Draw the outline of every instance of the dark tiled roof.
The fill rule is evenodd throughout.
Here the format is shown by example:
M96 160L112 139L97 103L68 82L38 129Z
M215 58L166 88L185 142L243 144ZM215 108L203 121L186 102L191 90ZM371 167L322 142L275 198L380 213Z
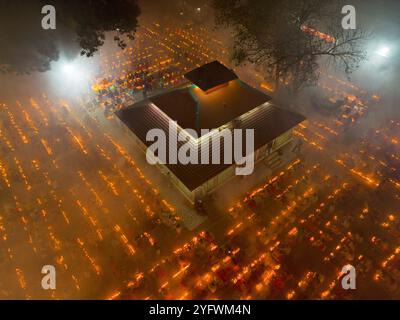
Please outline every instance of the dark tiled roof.
M150 99L155 105L183 128L190 128L195 130L199 137L201 129L215 129L225 124L272 99L269 96L239 80L229 82L227 86L222 87L215 91L207 94L198 88L191 86L187 86L183 88L177 89L151 97Z
M204 91L207 91L221 85L229 82L238 78L236 74L230 69L229 69L217 61L213 61L195 69L185 74L185 78L197 86Z
M237 128L255 130L255 150L270 142L276 138L302 122L305 118L301 115L284 109L269 105L258 110L239 123ZM119 118L146 146L150 146L154 142L146 142L146 136L147 132L155 127L163 130L168 133L168 118L164 115L155 107L150 104L144 105L142 103L120 110L116 113ZM200 164L196 165L192 164L185 165L179 164L172 165L167 163L167 166L174 174L189 190L193 190L201 185L230 166L229 164L210 164L206 165ZM222 143L218 148L222 158L224 151ZM215 150L210 149L210 154ZM166 133L168 143L168 135Z

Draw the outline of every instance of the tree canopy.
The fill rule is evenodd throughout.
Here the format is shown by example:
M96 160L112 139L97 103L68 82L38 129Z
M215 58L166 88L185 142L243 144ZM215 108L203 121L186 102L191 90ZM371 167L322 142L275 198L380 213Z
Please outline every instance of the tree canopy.
M133 39L138 23L137 19L140 13L136 0L1 0L0 5L0 71L4 72L27 73L38 71L43 72L49 70L51 62L59 59L61 51L66 56L78 53L91 57L104 43L106 32L115 31L114 40L120 48L126 47L125 38ZM42 9L44 5L53 5L56 10L56 30L43 30L41 23L43 18Z
M302 87L315 83L318 77L318 70L322 62L342 69L348 74L355 70L366 57L364 46L365 40L369 38L369 34L360 26L353 30L345 30L342 26L341 2L337 0L253 0L249 1L237 0L214 0L213 4L216 11L216 24L232 27L234 40L232 59L238 64L248 61L264 66L267 80L274 80L277 86L280 79L286 81L290 79L291 87L296 90Z

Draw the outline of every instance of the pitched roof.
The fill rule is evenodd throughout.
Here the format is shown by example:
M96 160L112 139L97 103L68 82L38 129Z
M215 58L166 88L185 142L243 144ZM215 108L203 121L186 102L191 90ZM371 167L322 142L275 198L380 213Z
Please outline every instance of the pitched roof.
M239 123L237 128L244 129L254 129L254 149L256 150L294 127L306 119L301 115L272 105L268 105L249 115L249 116ZM148 131L154 128L162 129L166 134L168 146L169 145L168 134L169 119L150 103L139 102L139 103L127 108L117 111L115 115L148 147L154 142L146 141L146 135ZM166 164L169 169L188 189L192 191L224 170L232 165L227 164L191 164L186 165L178 164ZM213 152L219 152L223 160L224 148L223 142L216 148L209 148L210 156L210 160ZM183 143L178 143L178 147ZM169 148L167 148L167 153L169 152Z
M238 80L231 81L225 86L213 92L207 94L195 86L188 86L151 97L150 100L155 105L169 117L178 123L180 127L194 129L199 137L201 133L201 129L215 129L225 124L259 106L271 100L271 97L237 79Z
M204 91L210 90L216 87L227 83L238 78L236 74L230 69L229 69L217 61L213 61L195 69L185 74L184 77Z

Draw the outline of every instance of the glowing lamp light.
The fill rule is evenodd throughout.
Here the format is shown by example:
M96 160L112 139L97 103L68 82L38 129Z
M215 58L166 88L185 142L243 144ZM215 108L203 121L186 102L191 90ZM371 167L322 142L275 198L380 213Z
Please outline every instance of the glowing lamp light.
M64 62L60 67L61 74L63 79L75 84L76 85L81 84L82 81L84 81L85 75L85 70L83 65L81 66L78 62L74 61L75 62Z
M99 70L100 62L99 58L94 57L88 60L86 57L77 56L73 58L62 55L58 61L53 63L51 71L48 73L51 85L63 98L74 98L90 89L94 82L94 74Z
M76 71L74 67L71 63L67 63L63 65L62 68L63 73L71 75L75 73L75 71Z
M377 54L383 57L387 58L390 54L390 48L388 47L384 47L380 48L377 52Z

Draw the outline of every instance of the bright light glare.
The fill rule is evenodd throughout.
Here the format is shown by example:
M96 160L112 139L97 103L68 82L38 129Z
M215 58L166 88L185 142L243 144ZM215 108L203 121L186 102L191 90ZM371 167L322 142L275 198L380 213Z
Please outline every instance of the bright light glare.
M84 64L80 63L76 60L75 60L71 62L65 62L61 64L60 69L61 73L60 74L64 81L67 81L75 84L76 85L80 85L86 76L85 73L88 71Z
M64 73L72 75L75 71L75 70L74 66L70 63L67 63L62 66L62 70Z
M390 52L390 48L388 47L383 47L377 51L377 54L383 57L387 58L389 56Z
M92 83L92 79L93 73L98 69L98 58L89 59L82 57L75 57L73 60L62 57L59 61L53 64L51 74L51 83L55 90L63 95L72 96L74 97L83 92L89 90Z

